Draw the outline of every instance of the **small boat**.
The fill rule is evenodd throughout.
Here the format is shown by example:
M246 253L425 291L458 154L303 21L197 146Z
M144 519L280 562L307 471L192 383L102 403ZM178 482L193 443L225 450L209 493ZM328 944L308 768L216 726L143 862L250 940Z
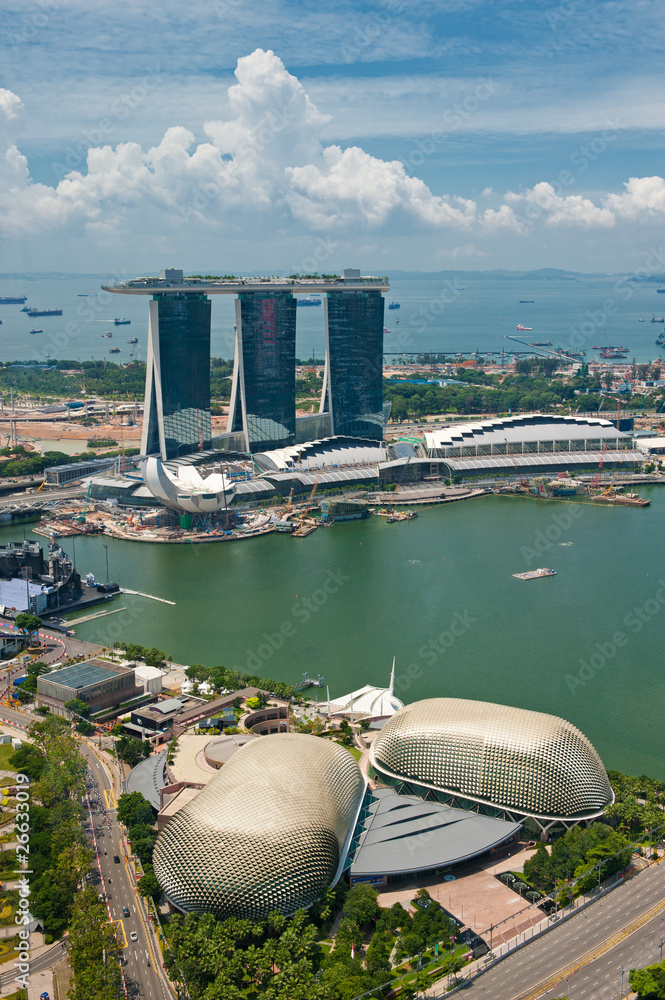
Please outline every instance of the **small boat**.
M114 326L131 325L131 320L126 318L114 318Z
M624 352L614 349L608 349L600 351L600 357L607 359L624 359L628 356Z
M77 293L77 297L89 297L88 293Z
M134 344L138 343L138 338L136 337L132 338L128 341L128 344Z
M102 339L112 338L113 335L112 332L108 331L102 335Z
M390 329L389 329L384 326L383 329L383 333L386 334L387 334L391 333Z
M553 345L551 340L549 341L542 341L533 342L529 345L531 346L549 346Z
M518 331L532 331L533 328L528 327L520 324L519 323L516 327L517 332Z
M120 353L120 348L114 347L109 350L109 353L115 354L116 353Z
M401 308L401 304L399 302L395 301L391 301L388 305L389 310L395 310Z
M519 300L520 304L533 304L535 300Z
M665 318L661 317L656 317L654 313L650 321L652 323L661 323L665 322Z
M656 345L661 347L665 346L665 331L664 331L659 334L659 335L655 342Z
M32 329L28 332L31 334L36 334L43 333L43 329Z

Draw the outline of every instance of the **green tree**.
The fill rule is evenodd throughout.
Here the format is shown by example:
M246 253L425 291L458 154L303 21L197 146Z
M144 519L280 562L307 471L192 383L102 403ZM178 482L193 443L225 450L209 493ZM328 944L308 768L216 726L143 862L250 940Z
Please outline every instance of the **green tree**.
M116 937L114 924L109 924L105 905L98 899L95 889L86 888L78 894L74 903L66 946L72 970L74 986L68 993L69 1000L116 1000L121 986L121 973L120 958L122 949Z
M27 634L30 644L33 640L33 634L41 628L43 621L39 616L29 613L19 613L15 619L16 626ZM7 473L5 468L5 475Z
M380 908L378 904L378 890L367 883L358 883L349 890L344 903L344 915L359 925L364 926L377 918L380 912Z
M77 698L73 698L64 703L64 708L78 716L82 716L87 720L89 720L91 708L89 704Z
M161 888L153 870L152 865L148 864L144 866L144 873L138 884L138 892L145 898L151 898L158 902L161 895Z
M665 1000L665 963L650 966L643 969L634 969L630 971L629 980L631 988L637 993L640 1000Z
M118 798L117 815L118 820L122 823L129 829L141 825L147 825L151 826L154 822L154 813L152 807L146 798L139 791L135 791L130 793L124 793Z

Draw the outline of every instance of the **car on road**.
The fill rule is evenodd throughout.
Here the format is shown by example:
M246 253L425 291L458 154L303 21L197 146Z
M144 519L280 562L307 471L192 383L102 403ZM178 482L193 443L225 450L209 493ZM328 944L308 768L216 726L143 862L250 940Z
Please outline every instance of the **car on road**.
M130 912L128 907L124 907L123 910L123 917L127 918L130 916Z
M138 940L138 935L136 931L132 931L130 934L130 941L135 942Z
M114 855L113 858L114 863L116 864L120 864L120 859L118 855Z

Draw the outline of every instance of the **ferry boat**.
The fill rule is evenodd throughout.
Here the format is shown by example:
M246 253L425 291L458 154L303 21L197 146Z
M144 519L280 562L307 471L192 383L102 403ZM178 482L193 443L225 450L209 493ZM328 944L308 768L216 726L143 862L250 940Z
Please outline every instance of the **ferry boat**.
M131 320L126 318L114 318L114 325L117 326L127 325L131 325Z
M395 310L401 308L401 304L399 302L395 301L391 301L388 305L389 310Z
M321 299L311 295L309 295L297 299L297 307L306 306L319 306L323 303Z
M520 324L519 323L516 327L517 332L518 331L532 331L533 328L528 327Z
M0 304L24 304L27 299L27 295L21 296L10 296L0 297Z
M63 309L44 309L30 308L26 309L27 315L31 317L44 316L59 316L63 315Z

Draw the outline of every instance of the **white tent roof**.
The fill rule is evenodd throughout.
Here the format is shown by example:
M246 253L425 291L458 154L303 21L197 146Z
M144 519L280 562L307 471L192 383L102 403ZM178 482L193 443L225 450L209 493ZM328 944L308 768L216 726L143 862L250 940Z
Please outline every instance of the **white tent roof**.
M391 673L390 684L388 688L384 688L368 685L331 701L331 711L338 714L349 713L376 718L385 718L393 715L405 705L394 695L395 661L394 659Z

